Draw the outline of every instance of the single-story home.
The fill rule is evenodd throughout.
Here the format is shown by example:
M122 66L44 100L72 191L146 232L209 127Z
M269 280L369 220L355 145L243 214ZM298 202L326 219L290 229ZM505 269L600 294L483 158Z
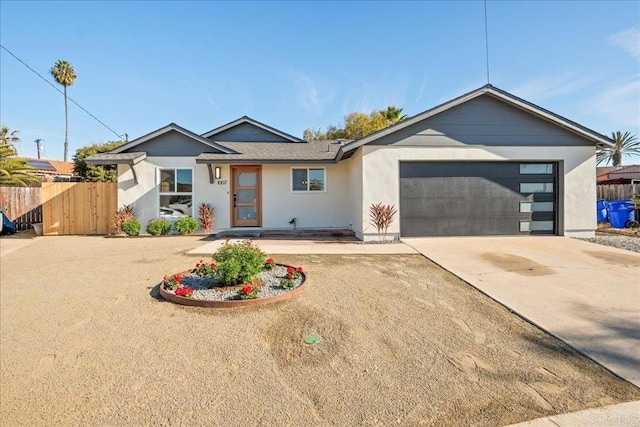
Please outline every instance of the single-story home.
M612 145L610 138L492 86L486 85L361 139L353 141L305 141L245 116L202 134L192 132L173 123L134 140L112 151L87 158L89 164L118 164L118 206L131 204L143 224L167 211L197 217L197 205L209 202L215 209L215 232L248 227L267 230L314 229L351 229L361 240L377 239L377 231L368 218L373 203L394 204L398 212L388 231L392 237L550 234L583 237L593 236L596 225L596 147Z

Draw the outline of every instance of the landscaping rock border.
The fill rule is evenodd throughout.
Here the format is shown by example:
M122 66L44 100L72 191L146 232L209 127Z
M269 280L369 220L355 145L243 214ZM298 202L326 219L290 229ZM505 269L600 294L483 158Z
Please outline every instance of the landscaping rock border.
M305 272L301 273L301 282L298 286L274 296L253 299L239 300L210 300L179 296L165 289L164 285L164 281L160 283L159 288L160 295L167 301L182 305L193 306L208 308L223 308L244 307L262 305L272 303L289 299L297 295L306 289L307 279ZM187 270L176 274L183 276L188 276L192 274L192 270ZM236 290L242 287L242 285L225 288ZM276 263L276 266L287 268L289 265L279 264ZM254 286L252 283L248 285ZM224 290L218 290L221 292Z

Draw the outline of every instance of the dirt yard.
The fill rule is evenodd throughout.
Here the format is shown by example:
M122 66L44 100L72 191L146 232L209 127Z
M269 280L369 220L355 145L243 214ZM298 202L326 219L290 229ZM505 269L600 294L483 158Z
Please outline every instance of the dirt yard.
M54 426L93 425L108 426L179 425L199 426L308 425L372 426L453 425L499 426L549 415L640 399L640 391L533 327L421 256L277 256L276 261L305 267L311 286L296 299L258 308L222 310L181 307L158 299L157 286L163 275L183 270L200 260L184 254L202 243L195 237L112 239L96 237L47 237L3 257L0 262L0 426ZM316 332L324 339L318 346L305 345L303 337Z

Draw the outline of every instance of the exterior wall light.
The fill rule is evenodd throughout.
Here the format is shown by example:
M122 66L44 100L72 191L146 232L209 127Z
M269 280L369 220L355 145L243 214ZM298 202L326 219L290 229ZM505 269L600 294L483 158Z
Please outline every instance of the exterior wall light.
M221 177L221 167L217 166L215 168L215 175L214 173L215 179L220 179Z

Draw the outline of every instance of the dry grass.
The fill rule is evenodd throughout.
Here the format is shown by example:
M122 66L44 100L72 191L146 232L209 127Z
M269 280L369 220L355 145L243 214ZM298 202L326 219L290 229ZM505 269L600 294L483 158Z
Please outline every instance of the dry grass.
M212 310L179 306L156 299L155 287L165 274L181 271L200 260L183 254L200 244L197 237L188 236L163 239L110 239L87 237L46 237L2 258L1 272L0 425L29 425L344 425L503 425L547 415L640 399L640 391L518 318L421 256L278 256L277 261L304 266L310 279L309 289L294 300L251 309ZM318 332L324 340L314 347L303 343L304 335Z

